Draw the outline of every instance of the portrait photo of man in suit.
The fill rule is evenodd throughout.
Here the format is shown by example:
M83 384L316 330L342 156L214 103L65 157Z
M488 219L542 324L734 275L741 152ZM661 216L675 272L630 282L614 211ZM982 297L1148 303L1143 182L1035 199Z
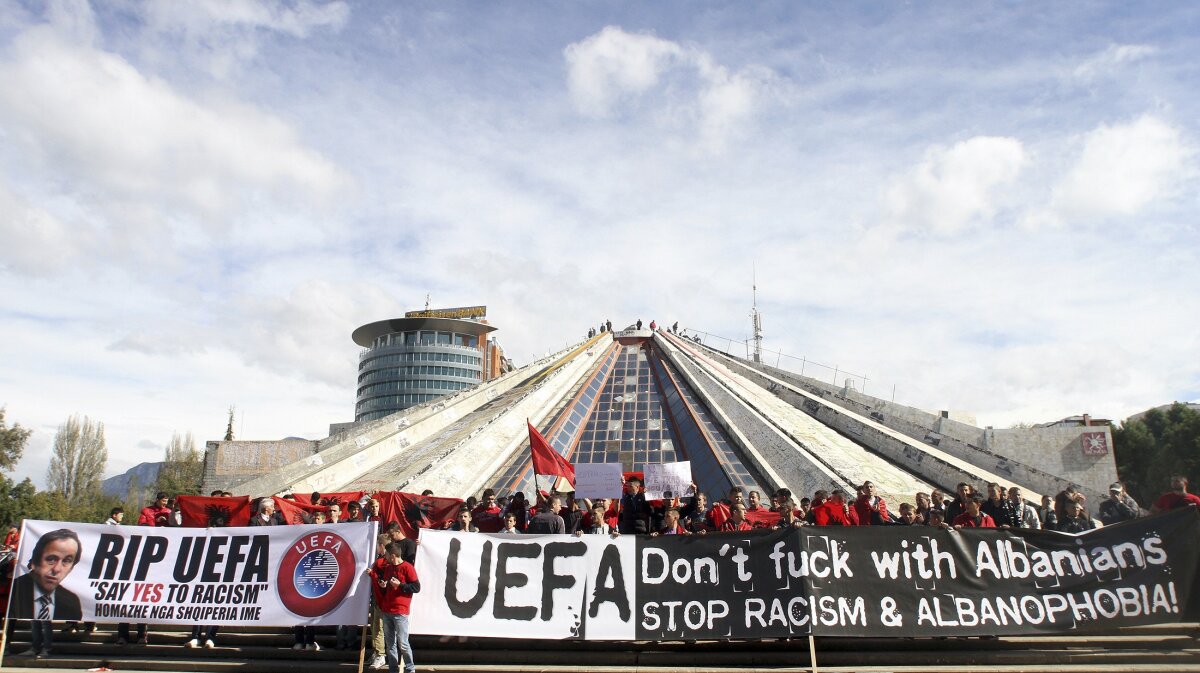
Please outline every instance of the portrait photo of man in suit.
M82 550L80 539L74 531L67 529L59 529L43 534L33 548L28 565L29 571L14 580L11 593L9 618L26 619L78 621L82 619L81 602L75 594L60 584L79 562Z

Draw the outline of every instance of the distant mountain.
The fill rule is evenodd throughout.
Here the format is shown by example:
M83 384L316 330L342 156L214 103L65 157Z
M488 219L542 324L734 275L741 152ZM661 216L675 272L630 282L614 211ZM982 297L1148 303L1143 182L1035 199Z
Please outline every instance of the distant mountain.
M128 493L131 482L136 478L139 488L144 489L152 487L164 462L158 462L144 462L119 475L112 476L102 481L102 491L105 495L109 495L124 498Z
M1142 420L1146 415L1150 411L1156 410L1161 412L1165 412L1176 404L1180 404L1187 408L1200 412L1200 401L1184 402L1176 402L1160 405L1151 409L1134 414L1125 420L1126 423Z

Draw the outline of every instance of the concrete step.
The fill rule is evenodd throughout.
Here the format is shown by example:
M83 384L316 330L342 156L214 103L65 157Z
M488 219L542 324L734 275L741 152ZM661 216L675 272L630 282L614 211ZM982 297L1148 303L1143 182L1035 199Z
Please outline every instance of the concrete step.
M632 673L628 668L597 665L547 666L508 666L504 665L458 666L426 665L422 663L417 666L422 673L522 673L528 671L538 671L542 673ZM1025 664L1021 665L998 665L964 666L955 669L955 673L1097 673L1094 665ZM889 665L883 666L828 666L818 661L820 673L945 673L945 669L934 666ZM1200 665L1155 663L1151 664L1121 664L1107 665L1103 673L1200 673ZM71 660L63 666L48 661L37 667L21 665L4 667L5 673L77 673L91 664ZM735 669L740 673L809 673L813 668L797 665L765 668L746 666ZM635 673L701 673L714 670L710 667L688 667L682 666L660 667L642 666ZM181 673L208 669L178 667L172 668L139 669L155 671L159 673ZM255 662L248 662L245 668L210 669L215 673L227 671L260 670L251 668ZM112 661L113 670L139 670L133 667L122 666L123 661ZM337 671L348 671L357 669L344 668ZM319 670L315 669L292 669L293 670Z
M1192 648L1121 648L1102 645L1086 647L964 648L944 649L939 641L922 641L925 647L900 649L830 649L817 646L818 658L829 665L918 665L956 667L967 665L1088 664L1106 668L1114 664L1171 663L1200 665L1200 650ZM661 651L633 650L602 652L590 651L532 651L525 649L431 649L413 645L422 664L443 666L498 665L550 666L595 665L629 667L653 666L658 667L701 666L734 670L743 666L789 666L808 659L807 649L765 650L751 645L739 651ZM56 642L49 663L67 659L72 662L125 661L123 668L149 670L185 665L205 670L221 670L253 663L256 670L296 670L296 666L326 669L357 664L358 650L293 651L289 648L225 647L192 650L174 646L155 645L122 647ZM9 664L36 665L43 663L18 654L5 657ZM159 662L151 668L143 662Z
M1194 650L1177 652L1127 652L1098 649L1067 652L1030 650L1009 652L829 652L818 649L817 658L822 670L835 666L860 671L866 666L893 671L903 667L913 670L943 671L949 668L959 671L972 667L996 670L1006 667L1028 670L1038 667L1048 670L1119 670L1123 667L1144 670L1200 670L1200 653ZM685 655L681 653L628 653L622 657L599 656L595 653L576 653L571 657L548 657L528 652L508 652L509 656L466 657L448 661L432 652L415 648L420 669L430 671L536 670L543 671L616 670L627 671L632 667L640 671L705 670L738 671L757 668L775 670L804 669L809 659L807 652L769 653L751 651L722 653L718 656ZM334 660L313 656L299 661L275 658L229 657L224 658L167 656L152 652L139 656L87 656L56 652L52 657L40 660L19 656L5 656L5 667L58 668L78 671L103 663L116 670L224 672L238 670L272 673L304 673L308 671L328 671L339 672L357 670L357 653Z
M951 669L962 671L977 667L999 671L1009 667L1015 670L1200 671L1200 651L1196 623L1128 629L1108 634L987 638L819 638L814 641L821 670L829 668L929 671ZM776 670L804 670L809 660L808 639L752 641L658 642L582 642L415 636L412 641L422 671L542 670L594 670L647 671L706 670L739 671L757 668ZM214 650L182 648L190 634L182 630L151 631L149 646L110 644L115 634L106 627L96 633L56 635L53 657L43 660L12 654L28 649L28 629L14 629L4 661L5 667L84 670L105 661L115 670L180 671L252 671L290 673L357 671L358 650L337 651L328 647L319 652L291 650L291 629L241 628L220 633ZM322 629L318 638L332 645L333 629Z
M4 671L25 669L41 671L47 669L59 669L77 672L104 664L114 671L134 670L151 671L187 671L201 673L223 673L229 671L244 671L256 673L302 673L324 671L335 673L358 672L358 660L339 662L319 661L286 661L271 659L260 660L246 659L167 659L149 656L135 657L106 657L102 659L55 654L45 659L34 659L29 657L5 656Z
M933 642L940 649L998 649L1096 647L1135 649L1188 648L1200 639L1200 628L1195 624L1185 623L1132 628L1113 633L1013 636L998 638L867 638L817 637L818 647L830 650L926 650ZM415 635L411 639L415 647L431 650L510 650L623 652L628 651L742 651L751 646L759 650L807 650L807 638L762 640L626 642L622 641L524 640L474 637L432 636ZM244 648L289 649L293 643L293 629L274 627L225 627L215 639L219 648ZM55 644L106 647L115 647L116 629L106 624L93 632L55 633ZM152 627L148 633L151 646L182 647L190 638L190 632L173 627ZM317 627L315 636L323 648L332 649L336 635L333 627ZM28 623L15 622L10 637L14 643L29 643Z

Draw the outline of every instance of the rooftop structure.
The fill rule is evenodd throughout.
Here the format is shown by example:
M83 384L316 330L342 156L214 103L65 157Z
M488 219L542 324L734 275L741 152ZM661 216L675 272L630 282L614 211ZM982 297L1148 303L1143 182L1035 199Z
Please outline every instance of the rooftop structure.
M355 415L355 423L378 419L456 391L460 391L489 380L499 373L502 354L498 346L486 336L495 329L482 319L486 312L485 306L408 312L407 317L378 321L358 327L352 334L353 341L364 348L359 359Z

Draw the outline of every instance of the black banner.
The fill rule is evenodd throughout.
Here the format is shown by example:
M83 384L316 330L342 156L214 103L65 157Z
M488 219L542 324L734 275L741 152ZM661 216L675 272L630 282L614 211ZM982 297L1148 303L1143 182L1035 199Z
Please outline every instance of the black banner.
M1194 583L1200 518L1192 509L1120 524L1076 536L1040 531L981 529L946 531L907 526L811 527L771 533L638 539L638 639L688 639L785 637L803 635L875 636L992 635L1110 629L1124 626L1179 621Z
M414 633L507 637L580 638L592 640L686 640L740 638L779 638L812 635L904 637L994 635L1111 630L1127 626L1180 621L1187 610L1197 568L1200 514L1191 508L1074 535L1038 531L985 529L947 530L906 526L822 527L689 536L635 537L473 534L423 531L417 564L424 590L413 600Z

